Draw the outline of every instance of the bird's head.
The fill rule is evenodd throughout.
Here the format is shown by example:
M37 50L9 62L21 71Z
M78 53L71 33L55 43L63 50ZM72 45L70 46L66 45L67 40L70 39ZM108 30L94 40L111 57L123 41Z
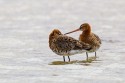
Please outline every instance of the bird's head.
M79 31L83 31L84 32L88 30L91 31L90 25L87 23L83 23L78 29L74 30L64 34L64 35L68 34Z
M49 37L52 38L56 37L57 36L62 35L62 34L58 29L54 29L50 34Z

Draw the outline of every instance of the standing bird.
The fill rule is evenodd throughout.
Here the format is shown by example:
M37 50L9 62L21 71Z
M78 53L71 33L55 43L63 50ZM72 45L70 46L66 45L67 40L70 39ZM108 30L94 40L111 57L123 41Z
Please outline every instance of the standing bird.
M79 28L75 30L64 34L64 35L78 31L82 31L82 34L80 34L79 39L81 41L90 45L91 45L91 49L88 51L86 51L87 61L88 59L88 52L95 52L95 58L96 56L96 52L100 47L101 43L101 39L95 34L91 32L91 28L89 24L87 23L85 23L81 25L80 28Z
M80 53L86 52L86 50L90 50L91 49L90 45L75 39L74 38L63 35L58 29L55 29L50 33L49 38L49 46L52 51L59 55L63 56L64 61L65 63L65 56L68 56L69 61L70 63L70 57L69 56L72 55Z

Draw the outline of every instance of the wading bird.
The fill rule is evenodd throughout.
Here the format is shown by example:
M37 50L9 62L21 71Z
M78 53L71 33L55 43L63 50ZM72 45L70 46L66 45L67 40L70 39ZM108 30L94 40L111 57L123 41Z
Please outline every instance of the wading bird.
M91 28L89 24L87 23L85 23L81 25L80 28L77 29L70 32L64 34L64 35L72 33L78 31L82 31L82 34L80 34L79 39L79 41L81 41L90 45L91 45L91 50L90 48L87 52L86 50L87 61L88 59L88 52L95 52L95 58L96 56L96 52L100 47L101 43L101 39L95 34L91 32Z
M72 55L80 53L86 52L86 51L91 49L91 46L90 45L80 41L68 36L62 34L58 29L55 29L50 33L49 38L49 46L52 51L58 55L64 56L63 57L64 63L65 61L65 56L68 56L69 61L70 63L70 57L69 56Z

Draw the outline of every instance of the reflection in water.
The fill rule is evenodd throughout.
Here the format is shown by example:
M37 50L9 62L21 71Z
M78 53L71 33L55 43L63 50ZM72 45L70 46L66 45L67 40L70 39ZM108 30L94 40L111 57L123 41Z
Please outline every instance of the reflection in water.
M76 60L68 62L60 61L54 61L49 64L50 65L60 65L73 64L79 64L87 66L89 66L91 62L92 63L94 61L100 61L95 59L97 58L95 57L89 57L88 61L86 60L82 60L80 61Z

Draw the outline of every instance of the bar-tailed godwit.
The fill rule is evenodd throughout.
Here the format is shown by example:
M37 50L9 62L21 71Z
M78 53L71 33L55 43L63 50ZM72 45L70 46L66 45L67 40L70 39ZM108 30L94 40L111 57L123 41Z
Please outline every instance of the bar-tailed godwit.
M63 57L65 63L65 55L66 57L67 55L70 62L70 57L68 56L80 53L86 52L86 50L90 50L91 48L91 46L90 45L80 41L68 36L62 34L58 29L55 29L50 33L49 38L49 45L50 49L58 55L64 56Z
M80 28L77 29L67 33L65 33L65 35L68 34L78 31L82 31L82 34L80 34L79 39L79 40L88 44L91 45L92 48L88 51L86 51L87 61L88 59L88 52L95 52L95 58L96 56L96 52L100 47L101 43L101 39L95 34L91 32L91 28L89 24L87 23L85 23L81 25Z

